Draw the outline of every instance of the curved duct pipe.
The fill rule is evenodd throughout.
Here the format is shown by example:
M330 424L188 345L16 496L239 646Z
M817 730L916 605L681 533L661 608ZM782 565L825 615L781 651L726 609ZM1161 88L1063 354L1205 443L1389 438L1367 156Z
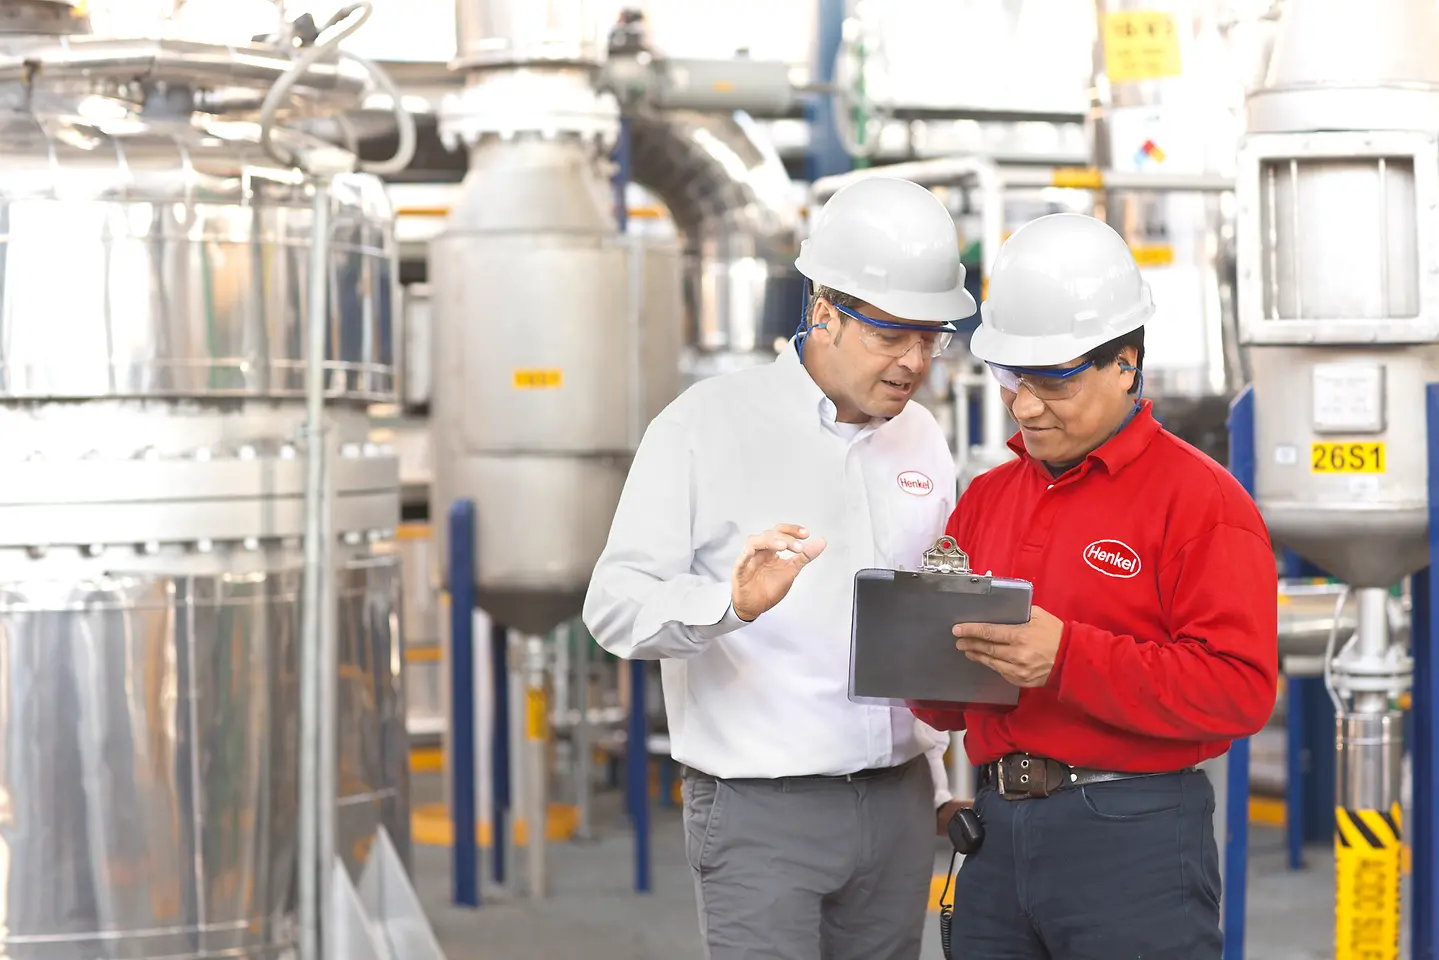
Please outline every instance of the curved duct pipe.
M667 207L684 239L687 336L686 378L693 381L736 367L774 359L774 341L791 335L802 310L802 279L793 267L800 237L800 211L788 175L778 155L746 113L714 114L682 110L639 114L631 118L632 179L654 192Z

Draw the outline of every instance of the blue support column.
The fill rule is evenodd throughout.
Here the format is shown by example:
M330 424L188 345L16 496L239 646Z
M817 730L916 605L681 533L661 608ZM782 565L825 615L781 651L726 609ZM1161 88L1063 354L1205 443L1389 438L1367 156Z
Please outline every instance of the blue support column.
M475 712L473 623L475 583L475 504L469 500L457 500L449 511L448 559L451 624L451 714L449 718L451 745L451 817L454 825L452 860L454 903L461 906L476 907L480 906L478 850L475 827L477 819L475 760Z
M507 626L491 620L491 671L493 698L491 766L492 820L491 840L492 852L492 876L497 886L506 883L507 870L506 857L508 830L508 817L512 804L510 743L511 735L508 642Z
M1439 577L1434 577L1433 562L1439 555L1439 436L1439 385L1429 384L1426 389L1428 488L1428 530L1430 567L1413 577L1412 644L1414 679L1412 695L1413 733L1411 756L1413 779L1413 803L1410 819L1412 861L1410 914L1412 925L1411 953L1414 960L1436 960L1436 924L1439 918L1439 815L1439 764L1434 753L1439 747L1439 679L1433 659L1434 618L1439 608Z
M1286 775L1285 824L1288 868L1292 871L1302 869L1303 863L1306 787L1309 781L1312 752L1307 742L1306 701L1309 692L1299 678L1290 677L1287 684L1286 711Z
M648 735L646 719L646 661L633 659L630 664L630 710L626 749L629 803L635 838L635 869L634 888L637 893L648 893L651 888L650 836L648 774Z
M1248 818L1250 767L1250 743L1247 738L1234 741L1228 754L1227 808L1223 888L1223 960L1242 960L1244 953L1247 890ZM1232 403L1228 422L1230 471L1252 496L1255 482L1254 400L1252 385L1246 385Z
M810 140L804 168L805 178L811 182L820 178L849 171L853 164L837 133L830 95L822 93L811 98L806 109ZM817 0L816 56L811 77L816 84L826 86L834 82L833 65L842 40L842 27L846 11L846 0Z
M635 840L635 892L648 893L651 887L650 834L648 782L648 737L645 710L645 661L630 661L631 701L626 751L627 783L626 805L631 818ZM617 227L622 234L627 230L628 219L625 195L631 174L630 159L631 126L628 118L622 118L613 157L616 167L613 181Z

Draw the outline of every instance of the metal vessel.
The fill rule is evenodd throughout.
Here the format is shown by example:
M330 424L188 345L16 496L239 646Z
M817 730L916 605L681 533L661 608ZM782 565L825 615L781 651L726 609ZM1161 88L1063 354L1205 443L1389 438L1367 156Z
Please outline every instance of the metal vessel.
M24 58L0 55L0 215L6 226L0 242L0 427L6 435L0 529L0 809L5 915L0 954L20 960L78 960L123 951L126 957L281 957L293 950L298 828L300 598L306 513L304 306L311 288L312 183L259 148L253 114L268 87L293 65L287 52L258 46L231 51L186 41L73 37L63 46L31 42ZM367 405L394 395L392 217L378 178L339 175L330 187L332 325L325 365L339 649L338 848L358 878L380 823L407 848L408 821L400 658L398 561L384 551L399 514L396 455L368 441ZM367 84L359 67L337 61L315 65L300 85L311 105L356 100ZM303 135L277 128L274 139L294 151L308 144Z
M1439 8L1421 0L1386 0L1368 5L1357 22L1343 5L1319 0L1290 0L1284 10L1265 81L1249 96L1237 183L1240 329L1252 363L1256 498L1275 539L1354 588L1357 611L1354 637L1341 648L1331 634L1322 666L1336 714L1336 943L1342 953L1392 959L1399 955L1402 736L1399 700L1413 683L1413 662L1388 617L1388 589L1428 564L1426 387L1439 373L1439 244L1432 211L1439 202L1439 69L1430 53L1439 41Z
M429 275L435 346L431 411L435 465L431 512L444 558L443 518L456 498L474 498L478 517L478 604L501 623L528 634L542 633L578 613L643 427L678 391L680 292L677 248L618 235L605 161L619 124L614 102L594 87L601 52L590 42L582 3L549 3L551 17L533 17L529 0L459 4L460 60L471 71L466 92L444 112L444 132L470 146L469 172L442 234L431 243Z
M1218 18L1219 5L1211 0L1098 0L1090 133L1096 167L1126 173L1233 174L1233 159L1240 131L1243 87L1228 57ZM1166 426L1223 459L1227 405L1242 381L1233 295L1232 210L1215 194L1108 190L1094 211L1124 236L1153 291L1158 313L1145 329L1144 388Z

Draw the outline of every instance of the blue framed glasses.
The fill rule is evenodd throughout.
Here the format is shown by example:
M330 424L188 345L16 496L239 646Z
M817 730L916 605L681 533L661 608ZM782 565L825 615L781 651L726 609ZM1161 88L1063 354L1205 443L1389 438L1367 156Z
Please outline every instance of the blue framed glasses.
M922 354L931 358L940 356L952 341L956 328L953 323L927 324L882 320L865 316L849 308L827 301L836 311L860 324L860 338L866 348L877 354L894 358L904 357L919 344ZM827 323L809 327L804 333L826 327Z

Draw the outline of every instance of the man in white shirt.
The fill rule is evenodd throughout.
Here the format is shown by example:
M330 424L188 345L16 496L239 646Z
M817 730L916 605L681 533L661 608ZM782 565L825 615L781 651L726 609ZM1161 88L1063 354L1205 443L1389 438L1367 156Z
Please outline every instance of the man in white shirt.
M930 412L909 400L960 320L973 314L953 220L932 193L908 181L874 177L849 186L828 200L795 264L814 286L800 331L775 362L704 380L686 391L650 424L637 453L586 599L583 619L602 647L623 658L660 659L673 757L686 767L683 818L709 960L914 960L919 956L937 834L954 810L942 759L946 739L906 710L855 704L847 698L853 574L870 565L915 569L946 522L957 495L952 454Z

